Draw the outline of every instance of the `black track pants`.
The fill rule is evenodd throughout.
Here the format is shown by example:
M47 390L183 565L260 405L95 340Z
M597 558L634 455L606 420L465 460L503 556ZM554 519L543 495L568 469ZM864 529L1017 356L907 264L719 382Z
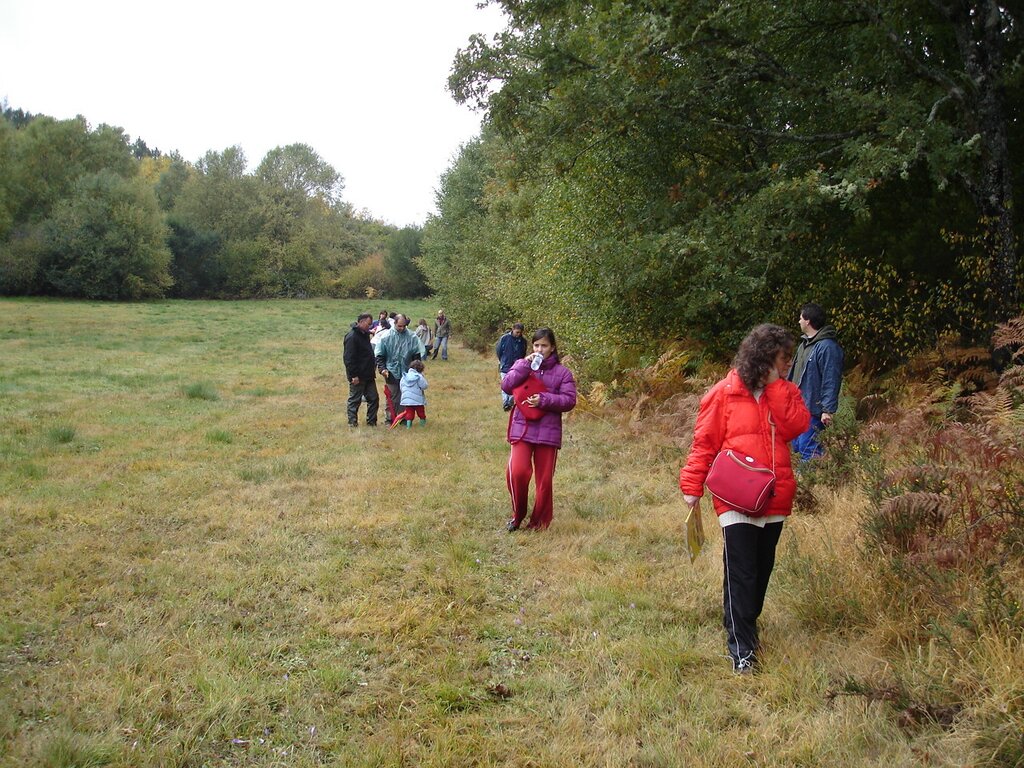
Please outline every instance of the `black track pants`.
M728 525L722 529L725 543L723 554L723 621L727 636L727 645L734 664L743 659L751 659L758 648L757 620L762 611L766 592L774 565L776 548L783 526L782 522L766 524L763 528L745 522Z

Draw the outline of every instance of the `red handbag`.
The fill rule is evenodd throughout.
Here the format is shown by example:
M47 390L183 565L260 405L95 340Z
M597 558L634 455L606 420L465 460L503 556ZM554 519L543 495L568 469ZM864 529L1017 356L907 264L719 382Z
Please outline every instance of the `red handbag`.
M720 451L715 457L705 481L705 485L710 493L734 510L753 516L761 516L769 499L774 495L776 476L774 471L775 455L775 429L772 423L771 437L772 451L772 466L768 467L753 457L730 450Z
M516 407L526 420L539 420L546 412L540 408L530 406L526 404L526 399L535 394L544 393L547 389L542 380L531 373L522 383L513 389L512 394Z

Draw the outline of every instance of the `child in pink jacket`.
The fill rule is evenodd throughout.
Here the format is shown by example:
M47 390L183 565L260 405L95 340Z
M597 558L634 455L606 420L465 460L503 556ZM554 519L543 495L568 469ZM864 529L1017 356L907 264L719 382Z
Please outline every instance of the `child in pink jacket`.
M558 454L562 441L562 414L575 408L577 396L575 381L572 372L560 363L555 336L550 328L539 328L533 335L533 352L515 363L502 381L502 390L509 395L531 375L544 383L545 391L532 395L522 403L517 403L511 413L508 434L511 450L506 472L506 479L512 502L512 516L506 526L509 533L518 530L526 515L530 478L535 475L535 498L527 529L545 529L550 525L553 515L552 483ZM521 408L535 408L544 412L539 419L526 419ZM539 358L539 368L532 370L531 364Z

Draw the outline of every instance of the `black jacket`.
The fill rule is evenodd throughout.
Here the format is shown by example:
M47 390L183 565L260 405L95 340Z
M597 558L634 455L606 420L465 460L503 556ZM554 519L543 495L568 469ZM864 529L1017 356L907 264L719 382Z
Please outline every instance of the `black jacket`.
M350 332L344 337L344 349L343 358L347 377L350 381L355 377L359 377L363 381L372 380L375 375L375 357L369 333L359 328L357 323L353 323Z

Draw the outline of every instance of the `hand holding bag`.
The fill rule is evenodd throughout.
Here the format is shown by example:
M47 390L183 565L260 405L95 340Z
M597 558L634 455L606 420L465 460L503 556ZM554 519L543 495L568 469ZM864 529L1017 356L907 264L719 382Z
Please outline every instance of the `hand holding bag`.
M771 427L772 466L768 467L753 457L731 450L720 451L715 457L705 481L705 485L710 493L734 510L753 516L761 516L769 498L774 495L776 476L774 471L775 463L775 425L768 416Z
M532 372L522 383L513 389L512 396L516 407L525 419L532 421L540 419L546 413L542 408L532 407L526 404L526 399L535 394L545 393L547 389L543 381Z

